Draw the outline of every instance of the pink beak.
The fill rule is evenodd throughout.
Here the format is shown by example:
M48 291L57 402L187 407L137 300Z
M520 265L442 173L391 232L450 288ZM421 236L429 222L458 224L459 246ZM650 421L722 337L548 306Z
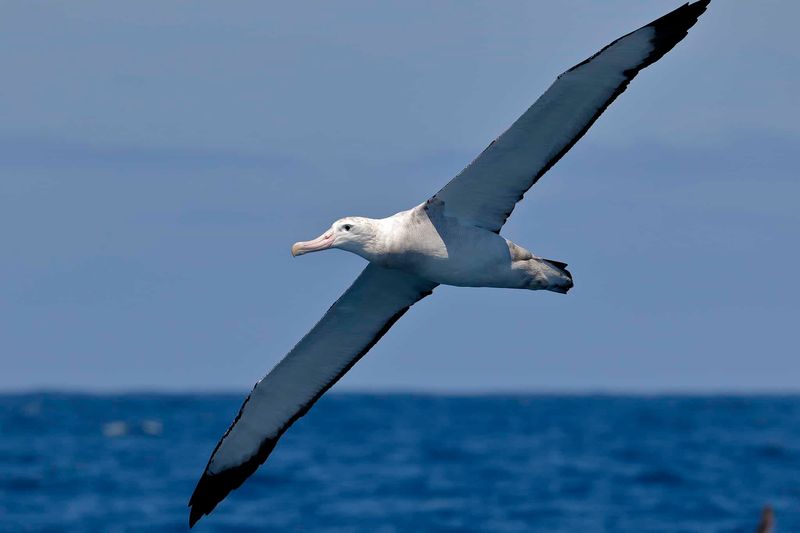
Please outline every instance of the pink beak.
M292 256L297 256L312 252L323 250L331 247L334 241L333 231L329 230L319 237L310 241L298 242L293 245L291 249Z

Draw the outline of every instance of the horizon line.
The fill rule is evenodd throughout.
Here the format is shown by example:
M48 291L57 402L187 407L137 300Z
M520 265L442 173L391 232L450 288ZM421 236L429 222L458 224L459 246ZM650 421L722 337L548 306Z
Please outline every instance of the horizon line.
M574 388L544 387L523 389L519 388L472 389L466 388L441 389L406 387L369 388L365 387L347 387L339 390L331 390L329 394L338 395L393 396L473 397L532 396L588 397L593 396L626 397L787 397L800 396L800 389L772 388L755 387L747 389L741 388L660 387L655 389L608 387L588 387ZM139 395L168 396L239 396L249 394L252 388L237 389L191 388L129 387L112 388L92 387L31 386L16 388L0 388L0 396L62 395L85 396L135 396Z

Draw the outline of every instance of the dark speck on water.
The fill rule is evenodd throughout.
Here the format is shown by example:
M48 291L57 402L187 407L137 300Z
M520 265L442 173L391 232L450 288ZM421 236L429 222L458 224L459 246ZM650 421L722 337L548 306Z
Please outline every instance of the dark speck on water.
M733 397L513 396L454 397L415 395L333 394L325 396L310 413L286 434L265 466L197 525L197 531L414 532L687 532L752 533L765 503L775 508L777 532L800 532L800 397L762 396ZM186 531L187 501L215 443L236 413L244 395L86 395L49 393L0 395L0 531Z

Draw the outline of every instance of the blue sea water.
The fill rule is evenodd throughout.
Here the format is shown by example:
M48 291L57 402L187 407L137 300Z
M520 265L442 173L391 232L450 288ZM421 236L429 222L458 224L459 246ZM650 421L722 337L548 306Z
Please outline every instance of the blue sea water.
M800 397L706 397L500 396L456 397L415 395L327 394L313 410L286 434L264 467L196 526L196 531L411 532L754 532L762 505L771 503L777 516L777 533L800 532ZM0 395L0 531L187 531L187 499L218 438L237 411L243 395L83 395L49 394Z

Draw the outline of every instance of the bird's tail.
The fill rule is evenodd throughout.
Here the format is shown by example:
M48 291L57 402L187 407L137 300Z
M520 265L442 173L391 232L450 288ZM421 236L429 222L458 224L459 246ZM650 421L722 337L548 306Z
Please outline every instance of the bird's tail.
M555 292L565 294L574 286L572 275L567 269L567 263L548 259L543 259L541 260L554 270L555 276L550 277L551 283L546 289Z

